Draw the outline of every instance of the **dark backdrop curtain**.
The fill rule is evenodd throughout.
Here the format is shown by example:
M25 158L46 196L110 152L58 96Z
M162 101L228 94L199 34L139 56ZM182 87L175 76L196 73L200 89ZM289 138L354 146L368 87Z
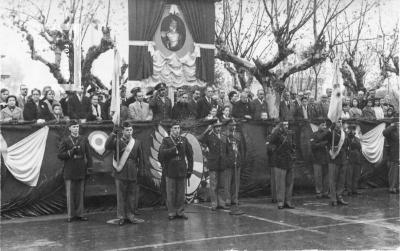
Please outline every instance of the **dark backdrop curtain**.
M144 41L152 41L154 35L162 17L164 6L164 0L128 0L129 41L135 40ZM153 62L147 46L135 46L129 45L129 80L141 80L150 77L153 73Z
M214 44L215 16L215 10L214 1L194 0L180 0L179 3L183 13L186 22L195 42L197 43ZM200 49L201 57L196 59L196 76L197 78L210 83L214 83L214 51L209 49Z

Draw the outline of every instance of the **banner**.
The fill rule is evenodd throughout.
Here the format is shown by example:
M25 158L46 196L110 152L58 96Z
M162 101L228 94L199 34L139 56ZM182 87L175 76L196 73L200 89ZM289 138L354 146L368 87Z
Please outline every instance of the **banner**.
M112 113L112 120L115 125L119 125L120 121L120 101L121 103L120 95L120 91L119 87L120 83L120 71L121 73L120 61L121 61L119 53L117 49L115 47L114 52L114 57L112 85L111 103L110 108L110 113Z

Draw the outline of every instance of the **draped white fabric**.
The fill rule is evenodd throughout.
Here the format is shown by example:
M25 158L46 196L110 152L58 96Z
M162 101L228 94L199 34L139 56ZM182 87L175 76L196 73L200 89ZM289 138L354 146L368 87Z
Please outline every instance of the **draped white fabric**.
M150 78L142 80L146 86L154 86L159 83L163 82L170 86L179 87L185 85L196 85L203 86L206 84L200 80L196 79L196 57L195 53L188 52L185 56L179 58L177 54L173 53L168 56L164 55L160 50L156 50L153 55L153 74Z
M360 140L362 148L362 152L364 156L368 161L372 163L376 163L382 160L383 155L384 143L384 137L382 133L386 126L386 123L382 123L377 126L371 130L361 136Z
M49 127L46 126L32 134L11 146L6 149L8 150L2 153L2 155L6 166L12 175L18 180L30 186L36 186L39 178L42 163L45 150Z

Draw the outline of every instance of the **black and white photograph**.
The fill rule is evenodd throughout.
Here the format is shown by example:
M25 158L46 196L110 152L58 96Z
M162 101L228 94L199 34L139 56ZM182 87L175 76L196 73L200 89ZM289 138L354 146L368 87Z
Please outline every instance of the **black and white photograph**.
M1 0L0 9L0 250L373 250L400 250L399 101L399 42L400 0L30 0Z

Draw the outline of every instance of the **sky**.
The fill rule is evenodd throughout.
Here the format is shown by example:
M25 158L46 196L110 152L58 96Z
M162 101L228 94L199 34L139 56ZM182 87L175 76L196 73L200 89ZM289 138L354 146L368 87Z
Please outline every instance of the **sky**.
M27 84L30 88L37 87L41 88L46 85L52 85L56 90L58 85L46 66L39 62L31 60L27 44L16 31L0 24L0 55L5 55L5 58L0 59L2 74L8 74L12 77L2 82L2 86L6 85L15 91L17 90L20 83ZM112 36L116 38L118 48L122 57L128 62L128 25L127 0L111 0L111 6L110 23L112 31ZM105 83L109 83L112 78L112 72L113 52L110 50L103 54L95 61L92 72L100 78ZM400 0L382 0L382 21L385 25L385 29L391 29L399 18ZM83 46L85 50L92 44L100 43L101 31L97 30L92 27L89 31ZM371 30L372 34L376 30L378 21L378 12L377 11L369 17L368 23L371 23ZM60 23L60 13L55 11L50 13L51 25L55 25ZM104 21L106 14L105 6L99 10L98 16L100 23L100 28ZM6 12L5 8L11 7L9 1L1 1L0 6L0 13L4 14ZM62 59L62 69L65 75L68 73L67 68L66 61ZM36 0L38 5L47 6L49 0ZM356 10L361 0L355 0L355 5L348 11L351 12ZM42 41L38 40L37 47L41 48L45 48L46 44ZM45 53L47 59L51 61L54 56L48 53Z

